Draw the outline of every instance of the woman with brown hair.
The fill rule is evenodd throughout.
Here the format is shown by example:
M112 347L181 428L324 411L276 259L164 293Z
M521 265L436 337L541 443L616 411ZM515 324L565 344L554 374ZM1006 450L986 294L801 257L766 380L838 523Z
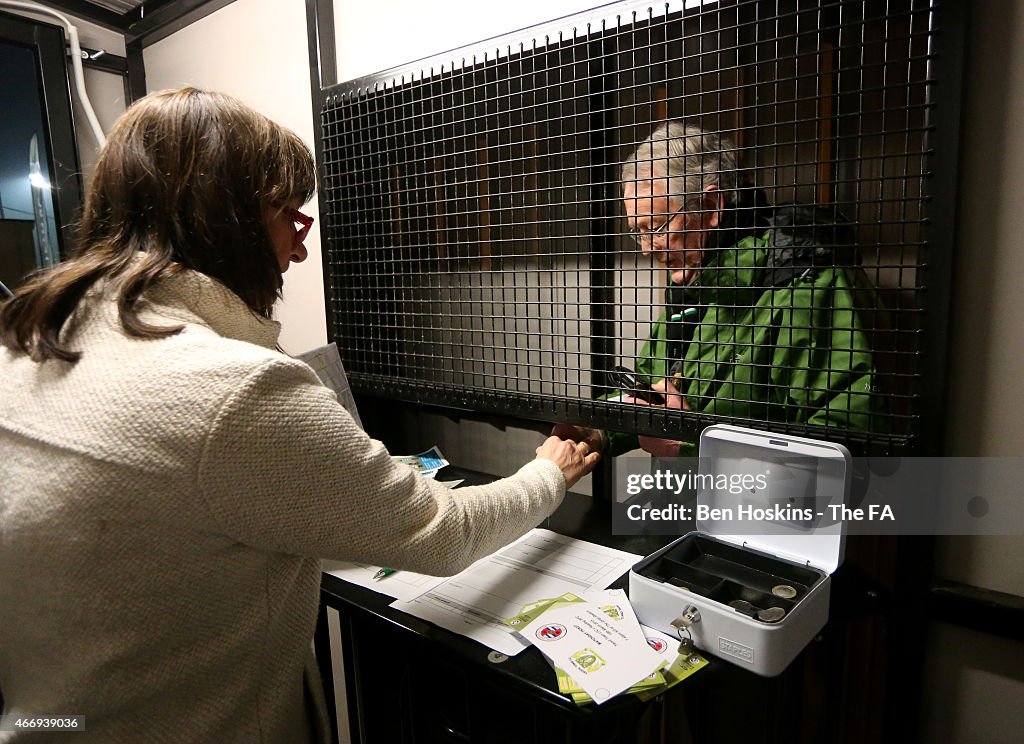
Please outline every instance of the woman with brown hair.
M453 573L520 536L554 511L568 486L595 466L587 447L551 437L516 475L489 485L451 491L392 461L382 444L367 437L306 365L275 351L280 326L271 317L287 265L307 257L302 241L310 221L297 211L315 190L315 170L309 151L295 135L227 96L188 88L148 95L118 120L88 188L77 249L70 260L32 279L0 307L0 684L8 715L84 714L87 726L75 741L306 741L326 738L326 709L309 647L316 619L321 556L439 574Z

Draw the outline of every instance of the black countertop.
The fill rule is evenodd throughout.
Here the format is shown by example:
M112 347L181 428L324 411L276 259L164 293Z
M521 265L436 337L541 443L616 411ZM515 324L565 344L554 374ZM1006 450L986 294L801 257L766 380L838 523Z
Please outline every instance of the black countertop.
M578 706L568 697L557 692L555 673L536 648L531 647L499 663L490 661L491 649L477 642L390 607L392 598L324 573L321 585L326 604L336 609L379 619L408 637L410 641L420 640L439 645L448 659L455 658L467 665L477 667L480 674L501 682L504 689L533 697L581 716L592 716L601 711L622 713L622 706L643 706L634 695L622 695L600 706L592 705ZM581 494L568 493L559 509L539 526L560 534L646 556L674 539L669 536L617 536L612 534L610 504ZM494 477L450 466L438 473L438 480L464 479L463 486L490 482ZM627 589L628 575L624 573L611 587ZM692 677L678 686L686 686Z

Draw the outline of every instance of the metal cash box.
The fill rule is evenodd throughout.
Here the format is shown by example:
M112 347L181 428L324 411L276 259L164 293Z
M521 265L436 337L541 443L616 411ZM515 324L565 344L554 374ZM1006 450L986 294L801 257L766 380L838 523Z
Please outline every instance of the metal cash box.
M831 576L843 559L845 538L842 521L831 519L829 505L844 504L849 493L852 463L848 449L833 443L717 424L704 430L699 440L700 473L714 474L776 470L764 489L737 494L725 488L700 488L697 493L697 528L637 563L629 574L629 598L641 623L682 638L688 633L697 648L766 677L780 674L823 627L828 619ZM736 518L739 505L748 513L771 515L753 534L736 534L737 527L748 523ZM778 519L780 513L799 517Z

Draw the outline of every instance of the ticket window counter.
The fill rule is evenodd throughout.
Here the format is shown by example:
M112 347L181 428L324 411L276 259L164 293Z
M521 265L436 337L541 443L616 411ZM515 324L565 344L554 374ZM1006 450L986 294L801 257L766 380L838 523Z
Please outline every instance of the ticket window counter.
M645 703L627 694L602 705L578 706L557 690L554 672L535 647L495 664L488 647L389 607L392 599L325 573L322 578L320 619L315 643L328 701L334 701L336 678L342 710L333 712L352 743L479 742L490 744L550 744L584 742L631 744L737 742L750 743L839 741L839 718L827 712L843 704L842 656L846 637L878 607L862 600L873 590L854 571L840 569L834 578L832 619L827 627L780 676L768 679L711 657L709 665L660 697ZM672 536L613 536L608 503L570 492L554 515L539 526L559 533L647 556L673 540ZM442 479L464 479L469 485L492 480L489 476L449 467ZM338 622L332 650L329 626ZM625 574L612 586L627 588Z

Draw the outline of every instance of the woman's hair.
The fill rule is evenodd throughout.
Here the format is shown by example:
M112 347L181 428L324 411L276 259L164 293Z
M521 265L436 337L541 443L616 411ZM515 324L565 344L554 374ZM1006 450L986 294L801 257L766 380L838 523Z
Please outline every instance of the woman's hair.
M734 198L734 193L741 185L738 151L730 139L723 134L706 132L696 125L673 120L656 128L623 163L620 175L623 183L668 177L668 196L681 204L699 201L705 187L715 184L729 201Z
M33 277L0 308L0 343L39 362L53 357L74 363L81 355L61 344L60 331L87 291L98 282L113 280L121 325L127 334L148 339L178 333L182 328L147 325L138 316L137 300L153 282L187 268L217 279L240 297L257 316L269 317L281 287L281 271L267 228L268 215L289 201L307 202L316 188L315 162L300 137L231 97L191 87L152 93L134 104L116 123L89 182L72 258Z

